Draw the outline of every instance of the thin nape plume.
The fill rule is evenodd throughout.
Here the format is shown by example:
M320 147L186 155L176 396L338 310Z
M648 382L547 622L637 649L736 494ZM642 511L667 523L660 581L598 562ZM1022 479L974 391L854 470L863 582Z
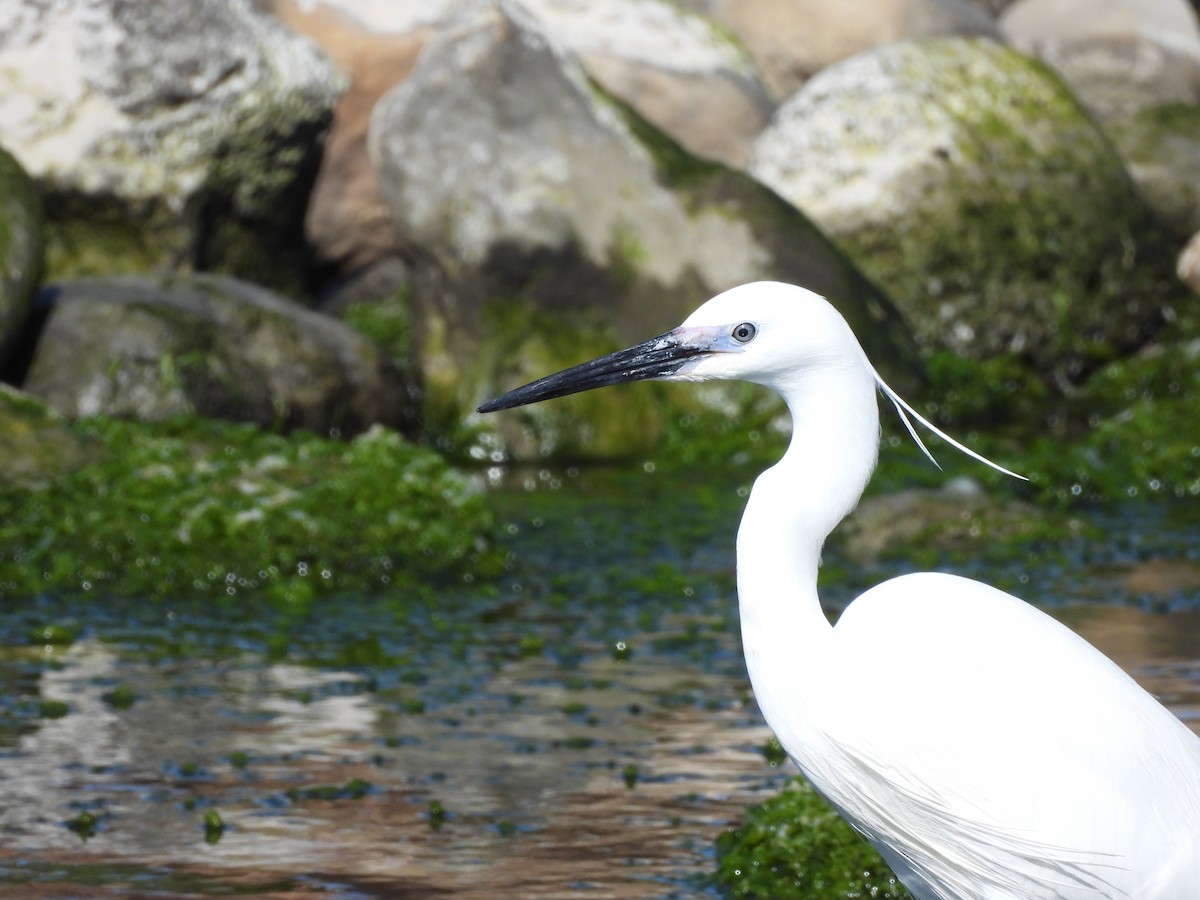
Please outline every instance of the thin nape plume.
M940 465L922 440L908 416L910 415L926 428L956 449L973 459L1001 473L1023 481L1028 481L1027 477L1016 473L990 460L951 437L926 419L884 382L877 372L872 371L879 390L891 401L908 432L925 456L940 469Z

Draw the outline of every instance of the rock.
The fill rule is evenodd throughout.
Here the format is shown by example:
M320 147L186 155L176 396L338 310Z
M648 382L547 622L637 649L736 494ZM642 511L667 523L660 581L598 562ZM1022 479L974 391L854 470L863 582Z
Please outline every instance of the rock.
M766 125L774 106L745 52L707 20L665 0L595 0L565 4L552 0L520 0L522 6L535 16L544 31L578 57L589 76L694 155L738 168L746 166L754 139Z
M898 41L937 35L968 35L1000 37L993 17L965 0L842 0L836 3L820 0L709 0L704 4L714 19L733 33L747 49L772 97L779 103L790 97L806 80L833 63L869 49Z
M544 0L522 0L522 6L538 20L540 28L579 56L589 76L697 155L743 168L754 140L768 121L772 106L746 55L705 20L662 0L597 0L567 4ZM407 78L420 51L436 31L449 27L455 16L455 3L382 4L366 0L325 0L321 3L274 0L273 13L292 29L314 41L349 78L351 86L339 100L306 220L306 232L320 259L343 272L403 251L396 243L365 146L368 123L374 105L384 93Z
M812 217L895 299L921 342L980 359L1003 353L1022 357L1052 383L1078 382L1104 360L1144 342L1160 324L1164 308L1181 295L1172 272L1174 254L1105 138L1063 84L1040 64L988 40L934 39L882 48L831 67L813 79L781 109L758 143L750 170Z
M304 428L320 434L352 435L380 422L412 433L415 427L417 398L374 344L338 321L302 307L268 291L221 276L149 278L131 276L66 282L53 287L48 316L23 388L70 418L100 415L156 420L192 413L213 418L252 422L273 429Z
M747 160L754 137L765 126L773 106L749 57L739 45L709 20L669 0L523 0L515 2L537 20L539 28L577 57L590 77L696 155L741 168ZM366 0L322 0L318 3L295 0L274 0L277 11L293 4L310 16L338 15L376 38L425 35L451 26L462 14L459 0L436 0L421 4L389 4ZM311 37L325 47L326 38L314 32ZM283 11L288 22L295 19Z
M340 86L336 73L312 45L293 36L249 0L167 0L149 5L101 0L1 0L0 18L8 24L0 35L0 128L9 148L47 192L50 272L104 272L181 264L253 274L257 280L278 283L298 282L303 272L301 220L331 108Z
M1200 101L1200 28L1195 11L1183 0L1019 0L1007 9L1000 21L1004 33L1014 47L1044 60L1064 76L1086 106L1102 120L1129 116L1156 104Z
M859 565L873 565L882 559L908 553L916 548L925 553L975 553L985 547L1026 539L1045 525L1045 514L1030 505L1016 502L997 503L981 491L910 489L865 499L839 529L836 540L849 558Z
M532 18L511 3L480 3L428 45L411 77L381 101L373 118L370 145L401 241L419 262L414 289L423 370L431 402L461 414L492 393L581 357L670 328L708 296L746 280L775 279L800 283L831 298L843 310L877 361L910 381L920 365L892 306L796 211L742 173L695 159L623 105L595 91L574 59L540 30ZM574 418L586 407L622 434L590 442L594 452L626 452L649 444L665 416L656 393L644 392L644 409L622 392L599 392L591 397L524 415Z
M417 57L434 32L411 21L414 8L405 4L389 7L400 26L414 29L398 33L388 28L376 32L341 9L325 4L301 4L292 0L276 0L272 12L289 27L315 42L336 66L349 77L349 86L334 107L332 123L305 218L305 233L319 260L340 273L367 267L398 252L388 210L366 150L368 128L373 107L386 92L409 76Z
M1013 45L1044 60L1062 75L1092 114L1105 126L1144 197L1177 239L1184 240L1200 228L1200 183L1194 175L1200 168L1200 28L1195 10L1182 0L1019 0L1004 13L1001 26Z
M41 200L35 185L17 161L0 147L0 374L10 368L10 356L19 338L22 327L30 312L33 295L41 275L43 256L42 213Z
M1187 244L1178 259L1176 271L1179 277L1195 294L1200 295L1200 232L1196 233Z

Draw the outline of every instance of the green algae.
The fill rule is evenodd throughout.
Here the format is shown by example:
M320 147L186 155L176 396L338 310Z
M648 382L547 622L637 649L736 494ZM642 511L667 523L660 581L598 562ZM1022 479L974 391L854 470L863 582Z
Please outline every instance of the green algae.
M776 898L782 900L834 900L838 898L872 897L881 900L903 900L910 897L875 850L858 834L803 779L796 779L776 796L748 810L742 823L717 838L718 864L715 881L727 898Z
M72 426L91 459L78 467L49 477L40 487L0 482L0 597L36 596L47 593L232 601L258 595L301 611L316 597L353 591L426 592L451 572L492 566L483 550L491 519L485 503L468 480L431 453L380 427L346 443L299 434L289 437L269 436L251 427L191 419L152 425L90 418Z
M286 793L287 798L293 802L315 801L358 800L373 792L376 788L371 783L359 778L354 778L340 785L319 785L302 788L289 789Z

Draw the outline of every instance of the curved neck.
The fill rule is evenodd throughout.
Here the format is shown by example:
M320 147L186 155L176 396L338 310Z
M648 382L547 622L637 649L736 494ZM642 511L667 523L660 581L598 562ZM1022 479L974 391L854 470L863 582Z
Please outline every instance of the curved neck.
M832 635L817 594L817 576L822 546L831 529L855 506L873 470L879 445L879 420L874 377L864 358L862 367L853 364L806 374L800 382L781 390L793 418L793 435L785 456L756 480L739 529L737 543L737 576L742 636L747 665L759 707L785 748L816 745L810 741L788 741L789 733L813 727L813 718L819 718L815 693L822 679L829 677L827 661Z

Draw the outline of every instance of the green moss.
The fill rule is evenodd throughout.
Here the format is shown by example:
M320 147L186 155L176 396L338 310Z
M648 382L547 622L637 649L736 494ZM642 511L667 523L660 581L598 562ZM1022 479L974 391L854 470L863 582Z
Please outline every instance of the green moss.
M261 595L290 608L304 609L314 597L342 592L430 591L442 576L465 565L488 569L492 557L480 554L478 541L490 530L490 515L469 482L431 453L411 445L393 433L378 428L346 444L299 434L287 438L263 434L252 427L192 420L153 425L90 419L74 427L96 458L33 489L0 484L0 504L7 512L0 524L0 597L27 597L46 592L226 600Z
M23 310L39 281L42 273L44 244L42 200L35 184L13 156L0 147L0 324L7 307Z
M619 283L628 288L634 284L638 273L644 266L647 260L647 251L640 241L635 230L627 226L614 227L608 250L608 264Z
M639 115L627 104L597 87L605 102L612 106L619 112L636 139L652 156L660 179L664 185L677 190L684 190L707 181L725 171L725 167L696 157L667 135Z
M726 897L810 900L869 897L881 900L899 900L910 897L881 858L804 780L796 779L773 798L748 810L742 824L720 836L717 843L718 863L716 881Z
M1067 443L1053 435L1042 436L1030 446L1035 482L1047 498L1063 501L1167 497L1200 498L1200 434L1183 424L1200 422L1200 341L1169 345L1152 354L1121 360L1108 366L1093 378L1075 404L1089 415L1082 434Z
M118 710L126 710L132 707L137 701L137 696L132 689L127 685L118 685L112 690L103 694L102 699L110 706Z
M209 844L214 844L218 843L226 830L226 826L219 812L215 809L210 809L205 812L203 819L203 826L205 834L205 841Z
M672 411L688 408L679 401L685 395L662 384L641 384L630 390L603 390L574 395L546 404L536 404L478 422L480 429L500 427L506 444L523 458L585 459L590 458L625 458L652 450ZM450 431L456 424L456 410L522 383L617 349L623 343L615 337L611 325L601 323L599 314L556 313L514 300L495 300L485 309L485 330L489 337L484 353L476 360L476 378L485 380L470 401L456 398L462 387L461 379L445 384L434 378L427 379L428 406L444 411L441 416L428 418L434 431ZM488 457L483 446L471 454L482 462ZM476 438L459 431L461 444Z
M1200 227L1200 186L1192 175L1200 161L1200 108L1191 103L1168 103L1143 109L1129 117L1107 120L1105 124L1143 195L1161 220L1172 232L1179 243L1186 242Z
M162 209L146 205L131 209L109 197L83 198L50 192L46 198L46 272L48 280L61 280L75 277L138 273L160 269L184 258L189 240L185 229Z
M928 395L939 400L926 404L923 410L981 453L1006 464L1032 479L1029 485L1005 488L1030 500L1057 505L1142 498L1186 498L1200 496L1200 443L1194 431L1179 424L1200 421L1200 319L1190 312L1179 316L1160 345L1139 355L1119 358L1104 366L1067 400L1052 396L1019 362L1005 357L979 362L944 353L933 354L930 364L932 383ZM888 450L889 461L873 485L893 488L913 479L932 485L945 477L924 463L885 410L885 426L899 438L900 448ZM993 483L1007 479L980 469L971 475ZM989 547L1002 548L1007 542L989 534ZM1030 537L1043 537L1036 528Z
M404 288L385 300L377 303L359 303L349 306L342 315L343 321L381 346L392 359L401 363L407 363L412 357L411 302L411 288Z
M65 717L70 711L70 707L68 703L62 701L48 700L41 700L38 705L38 717L46 719L57 719Z
M1161 323L1160 306L1182 293L1173 276L1173 248L1135 189L1111 145L1060 79L1042 64L992 42L940 38L894 49L895 80L916 86L937 102L912 103L909 116L927 115L932 132L945 135L946 143L910 180L922 189L906 198L904 216L873 216L838 229L837 238L859 265L898 302L922 343L930 347L954 347L981 358L999 353L1015 353L1050 386L1081 382L1091 371L1145 340ZM883 151L875 134L865 134L845 152L868 163ZM862 101L861 115L870 116L872 102L890 102L898 93Z
M85 841L94 836L108 818L108 814L104 812L97 813L85 810L63 823L67 828L77 834L81 839Z
M374 785L362 779L354 778L341 785L321 785L304 788L289 789L286 793L287 797L294 802L311 801L329 801L347 799L359 800L375 790Z

